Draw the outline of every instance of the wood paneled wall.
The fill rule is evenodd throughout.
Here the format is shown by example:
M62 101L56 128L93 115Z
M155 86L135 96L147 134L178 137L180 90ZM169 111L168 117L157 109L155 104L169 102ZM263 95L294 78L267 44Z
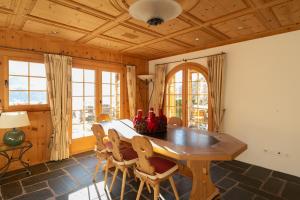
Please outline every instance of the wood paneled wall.
M101 62L96 60L102 60L106 65L110 62L118 62L124 65L128 64L137 66L137 74L148 74L148 61L142 58L126 56L118 53L105 51L101 49L90 47L77 43L43 36L36 34L31 34L15 31L0 30L0 98L4 106L6 99L4 95L5 88L4 83L4 71L7 66L5 61L7 57L31 58L37 60L43 60L43 54L36 51L44 51L59 54L63 54L76 57L82 57L93 60L89 60L74 58L74 62L84 62L90 65L101 66ZM50 114L50 110L41 110L35 109L28 112L31 123L31 127L24 128L24 131L28 140L32 141L33 147L26 155L26 160L30 161L31 164L37 164L49 160L49 151L48 146L52 128ZM146 109L146 101L148 98L147 94L148 88L143 82L137 80L137 107L140 108ZM127 92L124 99L125 105L123 116L128 117L129 113ZM21 166L16 162L9 170L15 169ZM3 134L6 130L0 130L0 144L2 141ZM28 49L26 50L13 50L9 48L15 48ZM4 161L0 159L0 167L4 165ZM5 107L4 111L9 111L12 109ZM127 89L125 83L125 91Z

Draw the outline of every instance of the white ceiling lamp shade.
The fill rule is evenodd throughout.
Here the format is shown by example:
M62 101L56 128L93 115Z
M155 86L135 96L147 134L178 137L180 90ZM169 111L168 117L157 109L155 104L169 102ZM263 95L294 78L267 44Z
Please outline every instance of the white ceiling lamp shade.
M132 4L129 8L129 12L132 17L136 19L141 20L149 24L149 25L153 25L155 26L167 21L175 18L181 14L182 10L182 8L179 3L178 3L174 0L137 0L136 2Z

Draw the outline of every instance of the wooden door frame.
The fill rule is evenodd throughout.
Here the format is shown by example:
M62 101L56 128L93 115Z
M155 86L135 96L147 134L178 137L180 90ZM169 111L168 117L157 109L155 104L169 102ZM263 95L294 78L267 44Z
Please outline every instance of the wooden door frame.
M185 79L188 79L188 69L192 69L202 74L205 78L208 85L208 131L212 131L213 129L213 116L211 100L210 93L210 85L208 81L208 68L198 63L192 62L185 62L187 63L183 63L176 66L167 74L165 82L165 88L166 88L169 81L178 71L182 70L183 74L182 81L183 85L182 92L182 115L183 125L187 127L188 122L186 121L188 120L187 115L187 109L184 107L189 104L188 103L187 95L188 93L188 80ZM166 100L164 103L164 108L165 106ZM166 93L165 96L166 98Z

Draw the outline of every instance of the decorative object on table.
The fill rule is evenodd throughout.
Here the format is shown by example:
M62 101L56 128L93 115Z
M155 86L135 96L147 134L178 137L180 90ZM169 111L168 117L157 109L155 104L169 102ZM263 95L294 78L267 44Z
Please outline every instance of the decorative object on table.
M19 161L23 166L26 170L29 175L31 174L30 170L29 169L29 163L23 161L23 155L32 147L32 143L28 141L26 141L19 145L15 146L9 146L4 144L0 145L0 156L2 156L6 158L7 160L6 164L2 167L0 169L0 178L4 176L5 172L7 171L9 167L12 162ZM19 155L15 157L9 155L9 154L7 153L11 151L15 151L19 153Z
M129 12L132 17L136 19L141 20L149 24L150 25L154 26L158 25L175 18L181 14L182 10L182 9L181 5L177 2L173 0L139 0L132 4L129 8Z
M153 133L156 131L157 127L157 122L154 111L153 112L153 108L150 108L149 112L148 113L147 124L147 128L148 132Z
M166 131L167 127L167 118L164 114L163 111L164 110L160 108L159 111L159 115L157 119L158 132L159 131L163 132Z
M19 112L3 112L0 117L0 129L6 129L11 128L13 129L8 131L4 134L3 141L6 145L12 146L16 146L19 145L23 143L25 139L25 135L23 131L16 128L30 126L30 122L26 111L21 111Z
M167 130L167 119L165 115L163 113L163 109L160 109L159 116L156 117L155 112L154 114L153 108L150 108L149 112L147 117L143 117L143 112L141 109L139 110L137 115L133 120L133 125L136 131L141 134L145 135L154 136L164 136Z
M133 121L134 128L135 128L137 132L142 134L147 132L147 125L146 121L143 116L143 112L140 108L137 113L137 117L136 115Z

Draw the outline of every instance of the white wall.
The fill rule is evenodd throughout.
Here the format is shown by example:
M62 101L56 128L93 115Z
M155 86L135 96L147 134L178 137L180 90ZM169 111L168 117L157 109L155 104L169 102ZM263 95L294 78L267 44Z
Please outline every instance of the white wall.
M150 73L154 73L154 68L155 64L213 54L223 51L227 53L227 57L225 75L225 104L226 112L224 121L223 130L248 144L248 150L236 159L246 162L287 173L298 176L300 176L300 31L287 33L224 46L156 60L149 61L149 69ZM206 65L206 59L199 59L192 62L196 62ZM179 63L169 65L169 71ZM276 155L277 152L281 152L281 155ZM267 148L268 152L263 151Z

